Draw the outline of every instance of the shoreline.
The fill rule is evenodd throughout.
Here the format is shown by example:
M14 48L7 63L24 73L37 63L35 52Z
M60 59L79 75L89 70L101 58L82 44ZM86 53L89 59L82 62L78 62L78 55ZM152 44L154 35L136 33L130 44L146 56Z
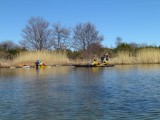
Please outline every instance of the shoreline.
M0 70L2 68L14 69L12 68L37 68L33 65L26 65L22 66L0 66ZM50 67L63 66L74 66L72 65L46 65L45 67L51 68Z
M0 69L6 68L9 69L20 68L37 68L33 65L26 65L22 66L0 66ZM116 66L121 65L160 65L159 63L140 63L128 64L122 63L124 64L109 64L107 65L112 65ZM75 64L64 64L60 65L58 64L56 65L46 65L45 68L48 68L60 66L71 66L72 67L73 66L74 68ZM81 65L83 64L78 64ZM77 65L77 64L76 63L76 65ZM29 67L27 67L27 66L28 66Z

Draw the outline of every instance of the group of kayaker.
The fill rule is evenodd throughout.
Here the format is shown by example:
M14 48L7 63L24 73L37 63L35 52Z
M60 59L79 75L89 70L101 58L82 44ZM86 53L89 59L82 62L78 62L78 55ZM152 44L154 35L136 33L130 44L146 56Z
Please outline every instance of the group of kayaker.
M45 66L45 64L43 60L42 61L40 60L36 60L35 63L36 68L43 67Z
M108 53L101 56L101 63L103 63L108 62L109 58L109 54Z
M98 62L95 58L94 61L92 63L92 65L98 65L103 63L108 64L109 56L108 52L107 54L103 54L101 57L101 62Z
M99 65L105 63L103 64L108 64L109 56L108 52L107 54L103 54L101 57L101 62L98 62L95 58L94 61L93 60L92 65ZM38 68L40 67L41 68L45 66L45 64L43 60L36 60L35 63L35 67Z

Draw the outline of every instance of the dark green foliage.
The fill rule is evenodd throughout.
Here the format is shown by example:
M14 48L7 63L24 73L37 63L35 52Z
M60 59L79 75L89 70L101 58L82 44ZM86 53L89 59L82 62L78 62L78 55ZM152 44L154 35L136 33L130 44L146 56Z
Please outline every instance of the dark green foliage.
M17 54L21 52L26 51L26 49L24 48L19 47L19 46L14 43L9 41L5 41L5 42L0 43L0 59L9 59L10 60L14 58Z
M69 59L75 59L82 58L81 54L83 53L80 51L75 51L67 50L67 55Z
M129 44L125 43L121 43L123 44L118 45L116 49L114 50L119 51L131 51L132 49L132 48Z
M113 49L111 57L116 57L117 52L122 51L126 51L132 54L132 56L135 56L138 49L138 45L135 43L129 43L131 44L125 43L121 43L121 44L117 46L117 47Z

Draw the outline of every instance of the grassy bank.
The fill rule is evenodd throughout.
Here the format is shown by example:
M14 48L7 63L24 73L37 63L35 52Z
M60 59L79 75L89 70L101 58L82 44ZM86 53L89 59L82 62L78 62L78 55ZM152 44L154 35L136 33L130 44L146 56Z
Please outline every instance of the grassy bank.
M30 52L25 52L21 53L18 55L17 56L12 62L11 64L15 66L28 65L34 65L35 60L42 60L44 61L46 65L56 65L60 64L60 65L64 64L68 64L68 59L66 53L59 52L43 51L32 51Z
M39 59L44 61L46 65L56 65L73 64L85 64L89 62L80 60L74 61L76 60L70 60L70 62L66 54L66 53L59 52L43 51L31 51L29 52L23 52L18 55L11 61L4 60L0 60L0 67L18 66L29 65L34 65L35 60ZM136 54L134 51L134 53L126 51L121 51L117 52L116 56L114 58L110 58L109 61L110 64L159 64L160 62L160 49L152 48L144 48L146 49L141 49L136 52Z
M8 60L0 59L0 67L10 67L12 65L10 60Z
M160 62L160 49L152 48L144 48L146 49L141 49L139 50L135 53L134 54L130 52L122 51L118 52L115 58L111 58L110 61L110 63L115 64L159 64Z

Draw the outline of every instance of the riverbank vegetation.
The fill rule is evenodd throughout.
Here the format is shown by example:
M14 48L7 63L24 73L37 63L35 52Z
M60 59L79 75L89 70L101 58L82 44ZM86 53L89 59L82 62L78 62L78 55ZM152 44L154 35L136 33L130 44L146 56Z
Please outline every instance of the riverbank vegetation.
M115 47L111 47L111 48L104 46L101 44L104 39L104 37L97 29L95 25L89 22L85 23L80 23L76 25L71 30L71 27L66 27L59 23L53 23L52 25L42 17L31 17L26 24L22 31L22 40L17 44L11 41L6 40L6 41L0 43L0 67L16 66L29 65L34 65L35 60L39 59L44 61L48 65L62 65L80 63L88 63L93 61L94 58L100 61L101 56L108 53L110 58L109 61L110 64L160 64L160 46L152 46L144 44L138 44L133 42L131 43L122 42L122 38L118 37L115 40Z
M35 51L23 52L19 54L13 59L12 63L14 66L29 65L34 65L35 60L39 60L44 61L45 64L48 65L54 65L69 64L69 61L67 56L65 52L61 52L51 51L43 50L45 51Z
M121 50L117 50L117 48L112 49L106 48L101 48L97 54L94 53L92 56L93 56L91 59L85 58L83 51L73 51L69 50L61 52L55 51L41 50L43 51L27 51L17 52L17 54L15 55L10 55L13 56L12 59L8 58L2 58L3 53L2 55L1 53L1 58L0 63L1 67L17 66L28 65L34 65L35 60L40 59L38 60L42 60L48 65L61 65L80 64L88 63L92 61L92 60L96 58L99 62L100 60L101 55L102 55L107 52L108 52L110 56L109 63L112 64L159 64L160 62L160 49L159 47L148 46L144 47L138 47L133 49L127 50L124 49L124 48Z
M138 49L136 52L132 53L134 52L124 51L118 51L115 55L115 57L110 59L110 63L115 64L159 64L160 62L160 49L158 48L140 48L142 49Z

